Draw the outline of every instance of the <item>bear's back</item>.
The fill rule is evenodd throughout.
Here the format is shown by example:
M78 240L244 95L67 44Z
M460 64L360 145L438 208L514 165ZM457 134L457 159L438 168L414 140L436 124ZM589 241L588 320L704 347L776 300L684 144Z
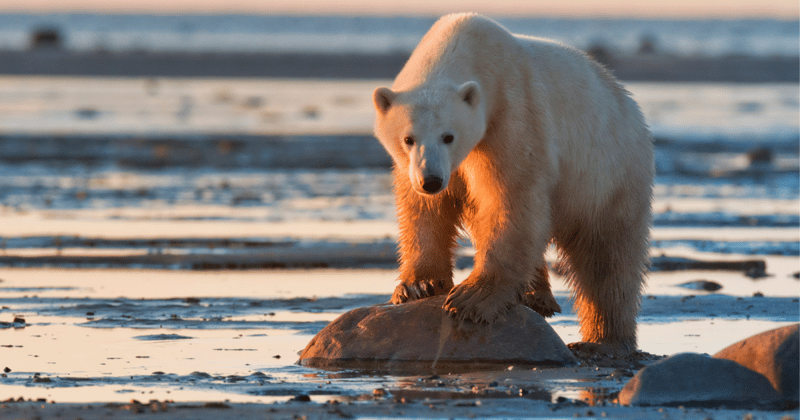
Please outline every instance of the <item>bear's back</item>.
M413 89L428 80L432 74L448 73L453 70L491 66L498 55L507 55L517 48L518 43L515 37L503 27L490 19L473 13L461 13L447 15L439 19L423 37L398 75L392 89L398 91Z
M504 27L491 19L472 13L459 13L444 16L438 20L424 36L395 80L393 87L395 91L413 89L431 78L432 75L472 70L472 73L483 74L493 73L500 77L513 73L512 68L527 67L522 73L529 74L555 66L557 71L577 72L574 77L580 78L591 77L596 74L605 80L609 78L603 72L602 66L596 64L581 51L552 40L532 36L513 34Z

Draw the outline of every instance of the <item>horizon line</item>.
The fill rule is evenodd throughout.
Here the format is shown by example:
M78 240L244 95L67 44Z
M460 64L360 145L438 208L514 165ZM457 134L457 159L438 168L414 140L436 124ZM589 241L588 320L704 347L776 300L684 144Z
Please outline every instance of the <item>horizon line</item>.
M68 10L32 10L4 9L0 6L0 15L6 14L33 15L81 15L136 16L251 16L322 17L366 17L389 18L393 17L426 18L436 19L447 14L409 13L398 14L386 13L309 12L297 13L278 11L274 12L230 11L219 12L208 10L198 10L174 12L161 10L86 10L82 9ZM723 21L772 20L789 22L794 21L800 22L800 16L787 16L766 14L762 15L698 15L666 14L662 15L636 14L584 14L528 13L478 13L494 19L520 19L531 18L567 20L646 20Z
M491 16L512 17L570 18L577 19L602 18L656 19L669 20L705 20L709 19L730 20L755 19L800 20L800 4L792 0L778 0L754 5L751 0L727 0L721 5L716 2L698 2L691 0L656 1L644 3L633 0L609 0L601 2L590 0L564 0L558 4L508 0L496 0L491 4L481 0L443 0L435 3L424 0L410 0L402 5L389 2L369 0L342 0L333 4L326 0L306 0L301 6L287 0L242 0L235 4L219 0L142 0L130 3L119 0L63 0L55 4L47 0L4 0L0 5L0 13L49 14L163 15L201 15L314 16L436 17L456 11L470 11Z

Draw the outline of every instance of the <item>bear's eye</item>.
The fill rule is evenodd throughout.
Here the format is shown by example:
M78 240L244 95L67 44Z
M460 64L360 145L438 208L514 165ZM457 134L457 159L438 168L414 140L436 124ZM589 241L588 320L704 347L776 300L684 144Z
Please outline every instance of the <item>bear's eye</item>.
M454 136L450 134L444 134L442 138L443 143L448 144L452 143L454 139Z
M414 138L410 136L408 136L404 138L404 143L409 146L413 146L415 142Z

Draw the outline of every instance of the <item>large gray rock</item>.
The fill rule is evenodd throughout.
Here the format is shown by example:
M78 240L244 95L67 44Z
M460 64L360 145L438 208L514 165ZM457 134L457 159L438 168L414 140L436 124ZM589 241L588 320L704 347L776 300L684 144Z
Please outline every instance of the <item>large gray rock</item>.
M504 319L490 325L457 322L442 309L445 296L438 296L399 305L383 304L355 309L337 318L316 335L301 354L299 364L306 366L326 368L349 367L374 368L422 368L455 366L468 368L489 364L534 364L569 365L578 363L572 353L543 317L526 307L519 305L511 309Z
M694 353L681 353L659 361L639 371L625 386L619 393L619 404L632 405L700 406L709 407L724 405L731 407L749 407L770 406L776 404L780 398L767 379L762 375L729 360L717 359Z
M761 333L731 345L714 355L715 358L731 360L765 376L785 400L798 401L800 390L798 384L800 380L800 344L799 325L791 325Z

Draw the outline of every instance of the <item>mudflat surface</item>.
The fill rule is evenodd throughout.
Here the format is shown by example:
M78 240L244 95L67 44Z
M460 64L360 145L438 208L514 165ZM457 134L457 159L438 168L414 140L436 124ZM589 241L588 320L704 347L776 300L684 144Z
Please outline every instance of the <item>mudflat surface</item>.
M622 417L744 418L746 411L621 408L612 401L637 367L606 367L593 360L572 368L535 370L512 366L476 371L330 371L297 366L297 354L324 326L349 309L387 302L396 284L396 232L390 168L384 163L357 166L358 159L376 156L368 135L372 118L369 92L383 81L315 81L304 91L298 81L158 79L153 97L147 79L21 78L2 78L0 160L0 364L0 399L33 400L3 403L0 418L134 416L130 401L168 403L164 418L255 414L331 418L464 417ZM639 348L656 356L692 352L713 354L733 343L763 331L797 322L800 243L798 209L797 85L678 85L629 84L657 135L652 259L653 263L639 320ZM581 339L564 278L553 272L554 294L564 311L547 321L567 344ZM466 278L471 270L472 245L466 239L459 242L456 281ZM268 164L277 142L288 160L310 159L298 166ZM777 418L797 413L756 411L755 418ZM331 164L341 142L344 165ZM553 263L558 255L551 249L545 257Z

